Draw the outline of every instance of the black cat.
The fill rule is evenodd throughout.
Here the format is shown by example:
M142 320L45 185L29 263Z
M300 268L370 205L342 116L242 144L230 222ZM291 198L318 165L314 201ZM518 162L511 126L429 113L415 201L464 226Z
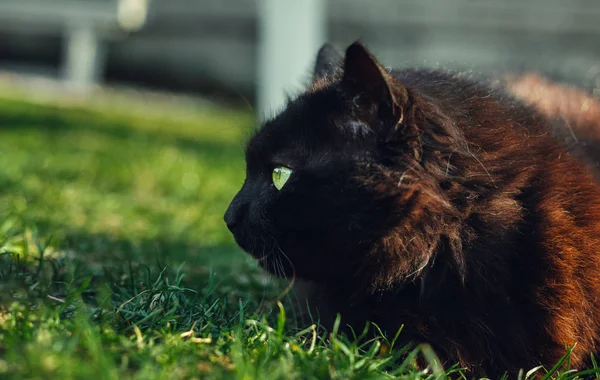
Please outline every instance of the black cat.
M569 127L566 117L553 118L519 100L503 87L475 80L471 76L432 70L387 70L358 42L349 46L344 57L327 44L320 51L314 80L309 88L255 134L246 149L247 173L245 182L224 217L238 244L275 275L299 278L310 284L308 295L313 310L327 323L339 311L344 322L361 329L369 319L392 335L404 324L404 339L430 343L448 366L458 362L476 375L498 376L543 364L552 366L565 352L565 347L577 344L570 361L576 369L588 365L589 354L600 352L600 189L588 167L554 139L551 131Z

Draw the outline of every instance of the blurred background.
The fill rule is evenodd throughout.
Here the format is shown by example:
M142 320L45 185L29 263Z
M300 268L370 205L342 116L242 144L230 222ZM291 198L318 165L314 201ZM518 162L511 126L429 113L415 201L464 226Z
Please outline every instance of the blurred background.
M593 0L479 0L304 0L83 0L0 0L0 71L67 79L81 86L108 83L179 92L236 102L248 101L263 112L280 106L285 92L295 93L307 82L316 50L326 40L343 47L360 37L387 66L441 66L482 71L535 71L594 90L600 86L600 2Z

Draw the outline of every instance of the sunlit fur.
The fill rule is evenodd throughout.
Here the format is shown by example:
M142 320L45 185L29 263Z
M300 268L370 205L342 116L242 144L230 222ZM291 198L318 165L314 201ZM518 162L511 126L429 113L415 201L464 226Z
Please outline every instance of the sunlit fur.
M564 84L553 83L535 73L518 76L509 76L506 81L508 89L524 101L535 106L541 113L561 121L555 125L552 131L558 140L563 142L573 154L587 162L595 171L600 179L600 101L592 96L575 87Z
M265 268L278 276L296 276L310 285L309 299L313 313L326 324L340 311L343 322L360 330L369 319L391 336L404 324L402 339L431 344L447 366L458 362L474 374L494 377L543 364L551 366L565 353L565 347L577 344L570 362L579 369L589 364L589 353L600 351L600 189L589 168L552 137L565 126L565 118L550 118L516 99L498 83L481 82L463 74L425 70L386 70L357 42L348 49L345 58L324 54L334 65L317 64L316 78L308 90L289 104L283 112L261 128L246 146L247 179L230 206L225 218L239 245L258 259ZM283 189L278 192L271 183L271 171L279 164L295 170Z

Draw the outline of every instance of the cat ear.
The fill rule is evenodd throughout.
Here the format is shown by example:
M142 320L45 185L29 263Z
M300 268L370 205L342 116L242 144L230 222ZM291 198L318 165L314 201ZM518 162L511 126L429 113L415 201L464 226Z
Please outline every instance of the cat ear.
M313 77L313 81L316 81L322 78L334 75L336 71L340 68L343 60L343 53L337 48L329 43L325 43L320 49L317 55L314 71Z
M386 111L387 116L392 117L396 123L402 122L403 114L403 109L402 105L405 103L406 91L360 42L357 41L350 45L346 51L342 84L357 94L360 105L375 105L379 111Z

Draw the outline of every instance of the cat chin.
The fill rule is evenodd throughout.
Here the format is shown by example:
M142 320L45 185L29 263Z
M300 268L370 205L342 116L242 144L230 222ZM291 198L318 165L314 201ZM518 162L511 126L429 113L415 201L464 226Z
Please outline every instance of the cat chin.
M299 312L299 316L304 323L308 324L317 322L327 329L330 329L333 325L338 312L336 303L332 298L330 293L331 289L325 287L317 281L309 280L302 278L298 278L295 282L293 288L294 295L300 308Z

